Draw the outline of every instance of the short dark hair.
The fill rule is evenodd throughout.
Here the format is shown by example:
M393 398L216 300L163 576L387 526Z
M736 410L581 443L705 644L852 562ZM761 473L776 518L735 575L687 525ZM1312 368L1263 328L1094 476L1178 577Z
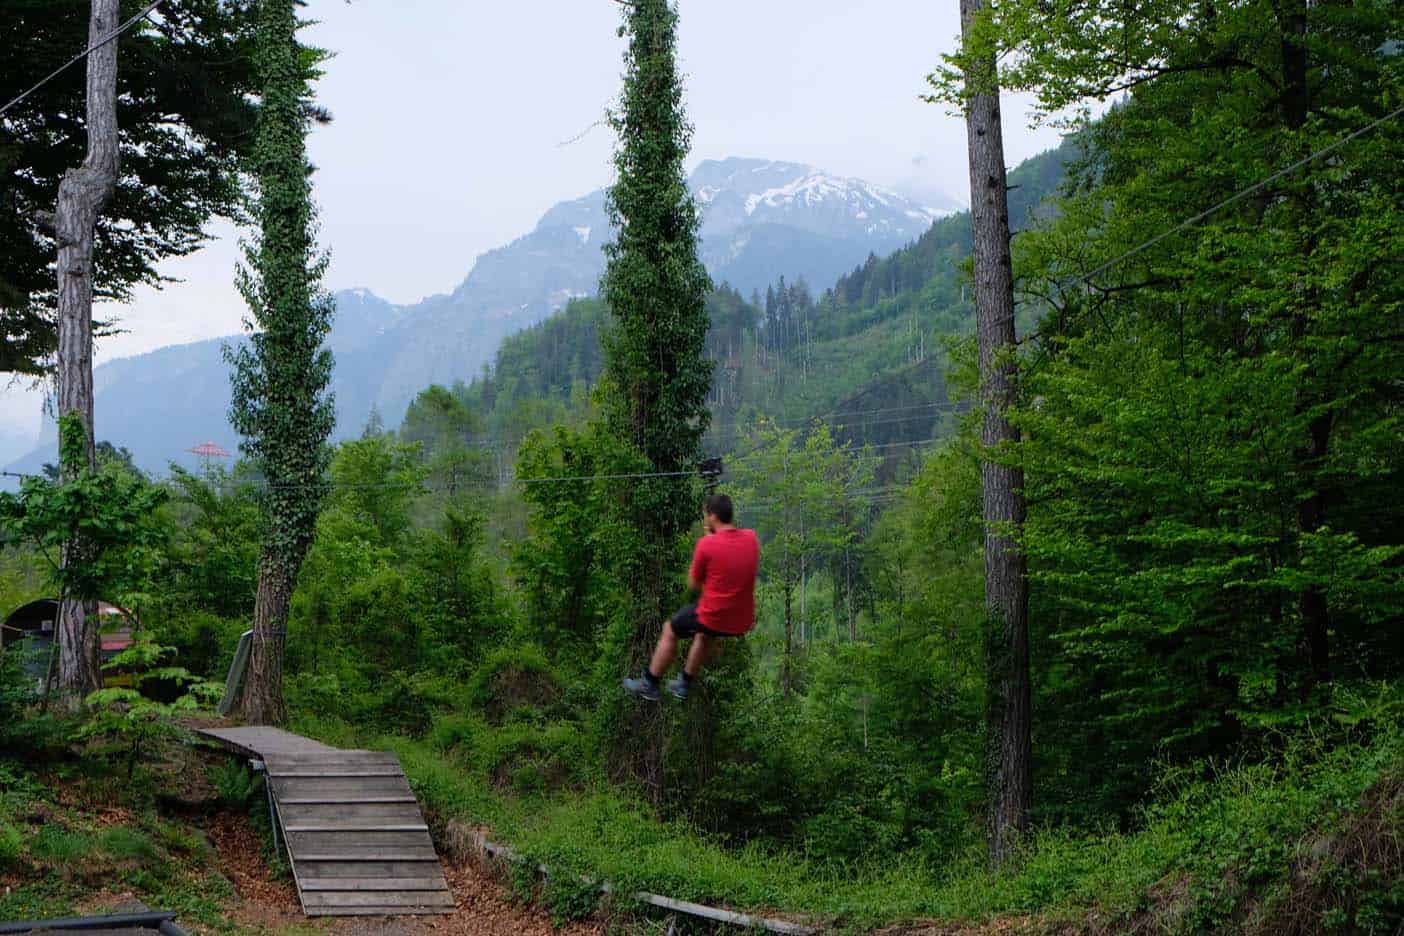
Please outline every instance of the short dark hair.
M712 494L705 499L703 505L704 511L723 523L731 523L733 519L733 504L729 496L722 494Z

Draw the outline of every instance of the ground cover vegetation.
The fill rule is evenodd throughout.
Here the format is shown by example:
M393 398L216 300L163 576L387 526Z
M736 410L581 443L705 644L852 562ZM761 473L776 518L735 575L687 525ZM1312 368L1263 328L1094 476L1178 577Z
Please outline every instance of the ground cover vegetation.
M288 609L284 688L292 726L329 742L397 750L441 840L454 822L485 827L533 861L679 897L806 914L856 928L929 917L971 924L1006 917L1037 932L1392 933L1404 924L1404 644L1404 507L1390 495L1401 479L1401 207L1404 125L1391 122L1121 261L1147 238L1400 106L1399 12L1389 4L1267 4L1221 9L1164 2L1136 14L1094 4L1087 23L1019 2L999 4L980 36L1000 50L1001 80L1071 122L1066 143L1009 173L1019 334L1014 460L1026 475L1034 739L1032 831L999 873L984 864L986 672L979 435L966 215L946 217L908 248L868 261L828 289L780 279L763 297L705 285L687 245L696 222L679 183L680 152L662 144L623 149L614 206L642 236L657 225L675 240L617 245L605 289L507 341L480 380L421 392L397 427L378 423L329 452L323 506ZM106 586L191 676L218 680L254 613L267 473L255 460L154 482L117 465L125 484L151 487L153 536ZM693 468L705 454L725 457L724 486L764 543L757 632L728 652L686 705L641 710L618 693L661 609L678 601L700 477L630 477ZM618 119L662 119L686 143L671 67L667 4L630 6L630 70L660 69ZM0 745L64 758L8 654L0 676ZM45 589L44 560L12 522L0 567L0 592L11 607ZM47 850L15 799L0 799L0 870L41 868ZM647 363L664 350L697 366L685 384L662 385ZM1067 114L1083 100L1130 91L1095 122ZM570 915L594 906L569 887L552 898ZM107 727L116 772L135 741ZM20 791L28 770L5 760Z

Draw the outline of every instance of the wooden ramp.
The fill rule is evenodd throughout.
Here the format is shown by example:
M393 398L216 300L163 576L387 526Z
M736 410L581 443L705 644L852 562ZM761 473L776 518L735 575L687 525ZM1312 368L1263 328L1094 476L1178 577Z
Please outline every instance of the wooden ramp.
M200 734L242 754L264 761L272 801L289 857L301 904L307 916L427 914L452 912L455 906L425 822L395 753L336 749L279 729L252 727L197 730Z

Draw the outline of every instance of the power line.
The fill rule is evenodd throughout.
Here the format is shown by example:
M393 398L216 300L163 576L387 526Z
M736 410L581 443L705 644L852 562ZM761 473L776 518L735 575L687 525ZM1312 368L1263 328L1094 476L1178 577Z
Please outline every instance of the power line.
M1269 175L1263 179L1134 247L1113 259L1099 266L1081 278L1090 284L1092 279L1098 275L1175 234L1198 223L1221 210L1261 190L1273 182L1334 151L1355 139L1404 114L1404 106L1355 130L1326 146Z
M1101 264L1088 273L1075 275L1075 280L1097 289L1094 278L1172 236L1195 225L1223 209L1262 190L1274 182L1319 159L1339 149L1348 143L1403 115L1403 106L1349 133L1268 176L1129 249L1112 259ZM997 323L1006 322L1016 317L1018 313L998 319Z
M686 471L650 472L615 474L564 476L539 478L516 479L516 483L523 484L532 484L575 481L614 480L691 476L698 473L695 469Z
M13 99L0 108L0 116L44 86L70 67L98 49L114 40L131 27L146 17L159 5L162 0L154 0L139 12L117 27L111 32L76 55L60 66L36 84Z

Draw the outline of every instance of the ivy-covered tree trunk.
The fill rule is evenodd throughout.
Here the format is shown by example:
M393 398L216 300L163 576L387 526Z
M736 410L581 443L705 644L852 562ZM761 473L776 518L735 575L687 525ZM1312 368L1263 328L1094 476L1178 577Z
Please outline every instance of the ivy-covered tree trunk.
M1025 560L1015 540L1026 516L1022 470L1006 463L1009 447L1019 442L1018 430L1007 421L1007 411L1013 401L1016 371L1013 288L1006 173L994 51L976 51L973 39L983 0L961 0L967 89L966 116L968 138L980 393L983 410L982 506L985 529L985 600L988 623L988 765L987 837L989 861L996 867L1009 857L1019 834L1026 828L1031 794L1031 700L1029 648L1028 593Z
M252 724L279 724L286 720L286 711L282 692L283 676L283 656L292 585L278 556L270 551L261 557L255 602L253 636L244 688L237 702L237 709L244 720Z
M262 495L262 543L249 670L235 707L250 724L275 724L283 721L282 662L290 598L311 542L324 493L328 453L326 442L335 421L328 387L333 359L322 344L330 328L332 303L320 285L326 259L316 253L313 237L315 214L310 198L309 167L305 153L308 73L297 38L296 0L261 0L257 50L263 90L253 162L258 192L254 212L260 227L256 242L245 249L246 265L239 270L239 287L252 313L245 325L253 332L248 346L225 350L232 367L231 421L244 438L240 448L260 467L267 482Z
M95 466L92 357L93 247L99 215L115 189L120 163L116 109L117 42L103 44L87 56L86 123L88 150L82 165L66 173L60 185L53 226L58 243L57 266L58 345L56 374L59 418L73 414L81 420L86 435L82 464L62 458L60 468L66 481ZM65 595L61 597L57 626L58 663L57 690L64 705L75 706L89 693L101 687L100 656L95 604ZM119 0L92 0L88 44L97 42L118 27ZM65 566L85 561L86 550L82 537L75 528L60 557Z
M713 370L703 351L708 324L705 301L711 282L697 255L698 210L687 187L684 163L692 133L685 117L675 55L677 14L668 0L638 0L625 6L625 75L620 104L612 122L619 139L614 158L618 178L609 192L608 207L618 237L606 247L607 265L600 289L616 325L605 339L606 421L609 431L630 442L645 458L650 472L679 474L631 483L626 510L643 550L626 574L634 601L631 620L615 622L630 634L615 633L608 645L627 648L627 658L618 661L621 672L642 664L679 589L683 558L679 539L696 519L695 484L685 475L697 465L701 438L708 425L707 399ZM635 726L623 732L633 750L634 770L656 788L662 744Z

